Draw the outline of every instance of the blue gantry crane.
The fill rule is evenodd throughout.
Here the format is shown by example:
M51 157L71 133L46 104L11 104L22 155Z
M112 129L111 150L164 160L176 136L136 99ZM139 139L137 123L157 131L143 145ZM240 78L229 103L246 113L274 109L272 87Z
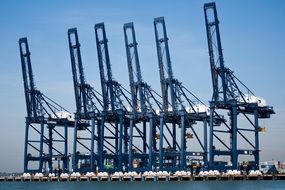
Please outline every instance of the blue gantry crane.
M102 145L101 150L98 152L102 153L101 163L108 163L113 165L112 169L116 171L120 171L128 169L128 143L129 139L128 130L130 123L129 115L129 111L126 107L131 107L131 100L127 96L129 93L122 85L113 79L110 60L109 55L108 45L108 41L106 35L105 27L104 23L99 23L94 26L99 67L101 83L102 94L103 100L103 109L101 113L101 136L104 136L104 138L108 138L113 140L113 144L110 144L113 149L108 151L104 150ZM103 125L106 125L112 127L112 130L105 131ZM106 142L101 139L101 143L103 144Z
M137 171L139 172L148 170L150 171L154 169L154 165L155 161L154 158L158 151L157 144L157 127L159 124L159 112L162 108L161 100L161 96L152 89L147 83L143 81L138 53L138 44L136 40L134 25L131 21L130 23L124 24L124 31L125 43L128 67L129 75L130 88L132 103L132 109L129 115L130 119L129 142L129 170ZM137 149L138 145L134 145L141 143L142 147Z
M218 17L215 2L204 4L204 10L208 44L213 90L212 100L210 102L210 121L209 164L211 169L238 169L238 159L240 155L245 155L253 157L252 165L253 169L258 169L259 163L259 132L263 130L259 125L259 119L269 118L271 114L274 114L273 107L267 105L265 100L254 95L234 74L235 73L225 66L221 42ZM228 118L224 121L220 127L215 126L214 117L217 117L219 113L223 113L228 112ZM230 163L226 164L226 163L219 162L219 156L225 157L229 157Z
M34 79L31 62L30 52L27 38L19 38L19 44L23 78L27 112L26 121L25 133L24 156L24 172L34 173L39 172L53 172L62 170L64 172L69 171L68 137L68 127L73 127L74 123L73 117L68 111L58 104L36 89ZM60 166L59 162L62 162L62 169ZM55 169L55 161L57 165ZM46 164L48 164L48 168L46 168Z
M89 172L101 169L99 162L100 155L99 151L101 144L101 140L100 131L101 121L100 114L103 107L102 95L86 82L83 67L81 55L79 39L76 27L68 30L68 37L70 54L74 88L76 106L75 119L73 149L73 171L78 172Z
M160 114L160 125L159 127L160 137L166 136L165 128L168 133L169 139L172 139L172 144L166 141L166 148L163 137L159 139L159 169L171 171L180 170L185 170L187 166L187 158L199 159L199 157L206 167L208 162L207 156L208 152L207 143L207 123L209 120L209 111L207 106L192 93L184 87L180 81L174 78L171 63L165 22L163 17L159 17L154 19L155 38L157 50L158 63L160 76L161 89L163 106L162 111ZM192 145L194 136L200 149L195 151ZM197 129L197 122L201 122L204 126ZM198 129L204 131L200 137L197 133ZM189 147L186 147L188 139L190 144ZM172 125L171 129L167 124Z

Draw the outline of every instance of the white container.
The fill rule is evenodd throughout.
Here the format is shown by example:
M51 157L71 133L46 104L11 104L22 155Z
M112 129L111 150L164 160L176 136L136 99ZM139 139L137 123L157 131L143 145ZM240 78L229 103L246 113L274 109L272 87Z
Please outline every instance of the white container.
M64 111L59 111L57 112L51 116L53 119L58 119L56 118L62 119L66 119L70 121L74 121L74 118L72 114L68 112Z
M193 106L193 110L192 107L186 107L186 112L189 113L207 113L205 114L210 115L210 109L206 106L202 104L197 104Z
M242 102L243 104L245 98L245 102L248 103L257 103L258 106L262 107L266 106L266 100L262 98L256 96L250 95L248 95L248 94L244 96L244 100L242 97L239 97L239 102Z

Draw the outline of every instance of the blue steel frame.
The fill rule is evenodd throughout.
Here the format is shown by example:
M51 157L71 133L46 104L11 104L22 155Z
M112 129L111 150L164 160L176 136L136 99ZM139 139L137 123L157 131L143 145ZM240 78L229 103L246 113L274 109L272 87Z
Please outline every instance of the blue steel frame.
M183 86L181 82L174 78L171 63L165 22L163 17L154 18L154 27L161 86L161 97L148 84L143 82L139 60L135 32L133 23L124 24L124 34L130 85L130 93L113 79L104 23L99 23L94 26L100 74L102 94L98 92L85 81L81 56L80 45L76 28L68 29L68 36L76 106L75 121L71 118L62 118L57 115L57 111L69 112L35 88L29 48L27 38L20 38L19 43L27 110L25 140L24 172L41 172L45 170L45 163L48 163L48 171L53 172L53 160L58 159L62 160L64 173L69 170L69 159L67 143L68 135L68 127L74 127L73 162L73 171L84 173L90 171L136 171L140 172L159 169L168 171L187 170L187 157L191 156L201 158L205 169L238 169L238 155L250 155L254 157L253 169L258 169L259 161L259 119L269 118L274 112L273 107L261 105L257 102L250 102L248 97L254 95L224 64L217 12L215 3L205 3L204 8L213 90L213 95L210 104L210 113L197 111L198 104L206 106L197 97ZM195 137L201 149L197 152L186 147L186 137ZM223 163L218 163L217 156L229 156L232 165L227 166ZM195 126L200 121L203 125L203 137L198 136ZM240 115L248 122L249 127L239 127ZM31 139L30 135L31 129L39 135L39 140ZM238 139L244 140L250 148L241 148ZM38 168L32 169L28 166L30 162L38 162ZM229 117L226 119L219 113L227 111ZM55 145L63 142L63 150L59 150ZM142 149L136 144L139 139L142 143ZM223 141L224 134L229 138L227 142ZM134 161L138 161L139 167L134 167ZM34 150L37 155L31 155L30 149ZM208 147L208 122L210 127ZM126 96L126 92L131 95L131 100ZM63 128L63 135L57 128ZM56 133L59 139L54 138ZM132 107L130 111L126 106ZM155 109L160 110L159 115ZM222 145L223 149L217 146ZM110 162L112 166L107 166Z
M183 86L181 82L174 78L171 63L165 22L163 17L159 17L154 19L155 38L156 42L159 69L163 104L163 109L160 115L160 125L159 129L161 137L166 135L163 128L166 128L172 140L172 146L167 143L170 149L165 147L163 138L160 138L159 147L159 169L168 171L183 170L187 170L187 165L186 161L188 156L201 158L204 163L204 167L207 167L208 163L207 150L207 124L210 118L208 114L205 112L200 113L195 110L196 103L204 105L197 97ZM191 137L194 136L200 147L200 151L189 150L186 146L186 137L188 137L187 128L192 132ZM194 127L197 122L203 122L203 136L202 138L197 135L196 130L200 130ZM180 129L180 143L177 138L177 129ZM186 111L186 104L190 107L191 111L189 112ZM167 125L168 124L172 125L172 132ZM165 69L167 73L163 73Z
M39 172L56 172L53 163L56 160L62 162L62 168L57 168L57 170L61 169L64 173L69 171L68 138L68 127L73 127L74 123L71 118L60 118L57 114L58 111L64 111L69 113L68 111L36 89L34 81L34 77L32 69L29 47L27 38L19 38L19 44L23 78L27 111L25 133L24 156L24 172L34 173ZM33 131L40 136L36 139L35 135L31 135ZM62 146L62 150L58 148L57 145ZM28 165L33 162L36 166ZM45 168L47 162L49 169Z
M128 166L128 144L129 140L128 129L130 124L129 113L126 107L127 106L131 107L131 100L125 95L129 92L124 88L118 82L113 79L110 61L106 34L105 27L104 23L99 23L94 25L98 59L100 75L103 100L103 109L100 116L102 120L100 129L101 131L101 137L100 148L99 152L101 153L99 158L101 170L112 171L120 171L127 170ZM105 142L103 139L108 138L113 140L115 145L108 144L112 146L113 150L109 149L110 152L104 151L103 147ZM113 162L113 168L108 169L102 164L109 161ZM110 130L109 131L111 134L108 135L107 131L104 130L104 126L111 126L114 131ZM127 103L124 106L124 100Z
M150 171L155 169L157 164L154 158L158 151L157 146L157 140L156 138L157 128L159 124L159 115L157 115L156 110L161 110L162 106L160 102L161 97L145 82L143 82L137 48L138 44L136 40L134 25L132 22L124 24L124 31L125 43L128 67L129 74L130 88L132 100L132 112L130 116L129 151L129 170L140 172L149 170ZM143 148L138 150L134 151L133 147L135 146L134 138L142 140ZM133 167L133 162L137 161L138 167ZM138 134L136 137L133 130L136 129ZM149 138L147 143L147 137ZM138 143L138 140L135 141Z
M204 10L209 52L211 70L213 89L212 101L210 103L210 126L209 163L210 169L219 169L223 170L228 169L238 169L238 155L250 155L254 157L252 164L253 169L258 169L259 165L259 130L260 132L259 123L259 119L264 118L269 118L271 114L274 114L273 107L260 105L256 102L249 102L246 97L247 95L254 96L252 92L235 76L231 70L225 67L221 42L219 27L219 22L215 2L204 4ZM218 112L222 110L228 111L229 121L224 120L221 126L218 130L217 128L214 117L219 117ZM214 156L230 156L231 165L225 165L225 163L219 163ZM239 122L239 115L244 117L249 126L241 128ZM250 148L242 148L240 144L238 144L238 139L244 140ZM223 139L223 135L226 134L229 139L226 143ZM221 150L218 144L225 148L225 150ZM245 89L246 94L241 88ZM251 142L253 138L255 142Z
M86 83L83 68L79 40L77 30L76 28L72 28L68 30L68 37L72 71L75 96L76 107L75 120L74 130L73 153L73 171L78 172L90 172L98 170L100 152L99 154L100 140L101 139L100 132L101 121L100 114L100 109L101 111L103 106L102 101L102 96L91 86Z

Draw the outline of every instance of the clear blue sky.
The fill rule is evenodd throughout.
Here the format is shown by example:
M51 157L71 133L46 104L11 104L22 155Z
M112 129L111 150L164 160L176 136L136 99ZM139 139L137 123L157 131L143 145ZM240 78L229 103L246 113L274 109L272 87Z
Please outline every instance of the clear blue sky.
M119 1L90 1L44 1L30 0L26 1L2 0L0 4L0 21L1 25L0 36L1 41L0 50L0 148L0 171L23 171L24 118L26 113L18 44L18 38L28 36L36 85L41 91L73 112L75 111L72 79L67 38L67 30L71 27L77 27L82 47L82 56L87 80L99 90L99 77L93 25L99 22L105 22L109 43L111 61L113 68L114 78L128 88L128 81L127 68L122 27L124 23L132 21L135 25L142 70L144 79L160 93L156 52L154 40L153 17L164 16L166 20L174 75L182 81L184 85L193 91L205 102L211 99L212 90L203 11L204 0L189 0L173 1L169 0L151 1L135 1L131 0ZM269 104L273 105L277 114L273 116L271 120L265 122L267 129L266 133L261 134L261 159L266 160L270 159L285 160L285 152L283 151L285 130L285 90L284 86L285 78L284 72L285 68L285 1L281 0L242 0L238 1L216 0L217 5L225 59L225 64L232 69L239 78L257 95L266 99Z

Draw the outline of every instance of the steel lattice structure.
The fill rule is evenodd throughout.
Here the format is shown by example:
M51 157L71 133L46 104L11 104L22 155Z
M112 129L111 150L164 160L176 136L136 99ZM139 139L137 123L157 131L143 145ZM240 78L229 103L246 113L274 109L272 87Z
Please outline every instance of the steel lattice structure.
M72 156L72 171L81 173L106 171L110 173L117 171L165 171L172 172L190 169L192 162L199 161L204 170L213 169L225 170L230 169L238 169L239 156L244 155L254 158L251 162L253 169L258 169L259 159L259 132L263 130L259 125L259 120L269 118L274 112L273 107L266 104L265 100L256 96L235 76L233 71L226 67L224 61L217 12L215 3L205 3L204 9L213 91L209 107L181 83L174 75L170 54L169 41L164 17L155 18L153 22L161 92L157 93L143 78L134 24L132 22L124 24L123 28L130 87L129 91L113 78L112 68L109 53L107 36L104 22L94 25L100 80L97 85L101 87L101 93L88 84L85 77L77 28L70 28L67 33L71 63L76 109L74 117L68 111L36 89L33 75L29 48L27 38L20 38L19 43L27 111L26 122L24 160L24 172L55 172L54 162L62 162L62 171L69 172L69 160ZM73 149L71 154L68 149L68 127L74 128L73 139ZM220 156L229 158L230 163L221 162Z
M159 144L159 170L186 170L187 165L186 160L187 156L202 158L205 167L207 167L208 154L207 141L207 123L209 120L208 109L206 105L201 101L195 95L185 88L179 80L174 78L171 64L169 48L165 22L163 17L159 17L154 19L155 38L156 42L158 62L160 77L163 108L160 114L160 136L165 136L165 129L169 132L170 138L173 142L172 146L171 146L165 147L163 139L161 137ZM193 140L194 137L200 147L200 151L196 151L191 147L186 148L186 140ZM202 136L197 136L197 128L196 126L197 122L203 122L203 131L204 131ZM180 130L180 138L177 137L177 130ZM172 125L171 130L167 125Z
M26 119L25 139L24 150L24 172L54 172L56 168L52 165L54 161L62 162L62 168L57 168L57 170L62 170L65 172L69 171L68 137L68 127L73 127L74 123L72 115L67 110L46 96L35 87L34 77L32 69L30 53L27 38L20 38L19 41L20 53L25 94L27 114ZM46 163L48 164L48 168L46 168Z
M253 168L258 170L259 164L259 133L260 129L259 124L259 119L268 118L274 113L273 107L266 105L263 99L257 98L233 73L230 69L225 67L221 42L218 17L215 3L208 3L204 5L205 22L207 34L211 71L213 90L212 102L210 102L211 116L210 129L209 162L210 168L215 169L213 168L225 169L229 168L234 169L238 169L238 155L253 155ZM217 115L222 110L228 111L228 121L224 121L222 126L220 127L215 126L213 117ZM217 164L215 156L230 156L231 165ZM245 148L241 147L241 143L238 144L238 138L242 139L245 141L249 148ZM222 138L222 134L227 134L229 141L225 142ZM242 116L246 120L244 124L239 122ZM217 147L218 143L222 145L223 149ZM245 133L250 133L247 137ZM249 127L244 127L246 125Z

